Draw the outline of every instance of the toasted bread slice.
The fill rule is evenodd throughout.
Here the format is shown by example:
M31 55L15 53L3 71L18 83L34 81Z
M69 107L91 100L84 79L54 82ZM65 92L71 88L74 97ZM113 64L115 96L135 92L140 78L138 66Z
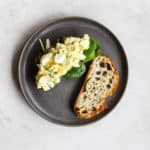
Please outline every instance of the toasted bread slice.
M88 72L82 87L76 100L74 106L74 111L79 118L89 119L89 118L93 117L106 109L108 106L106 102L106 98L113 95L115 92L117 88L119 80L119 75L116 68L114 64L110 58L104 55L100 55L93 60L92 64L91 64Z

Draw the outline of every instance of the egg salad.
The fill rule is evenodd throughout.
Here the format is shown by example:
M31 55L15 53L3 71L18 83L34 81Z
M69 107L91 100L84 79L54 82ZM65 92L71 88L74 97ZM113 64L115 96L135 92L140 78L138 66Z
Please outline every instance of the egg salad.
M79 38L80 37L66 37L63 43L57 42L55 47L53 47L49 48L47 53L43 55L40 59L40 63L38 64L39 70L36 76L36 82L37 88L41 88L45 91L48 91L61 81L62 76L63 76L70 70L74 67L78 67L80 66L80 62L86 58L84 51L88 50L88 49L90 45L90 38L88 34L84 34L83 37Z

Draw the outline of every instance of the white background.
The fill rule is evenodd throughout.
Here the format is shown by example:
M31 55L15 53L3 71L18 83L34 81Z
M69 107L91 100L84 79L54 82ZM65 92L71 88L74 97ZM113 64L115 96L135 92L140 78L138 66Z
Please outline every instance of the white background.
M106 150L150 150L150 66L150 0L66 0L1 0L0 3L0 150L54 150L65 150L69 149L76 150L76 149L81 150L101 149ZM65 127L51 123L41 118L30 109L26 104L22 95L21 94L16 81L17 60L19 53L25 42L30 36L32 32L36 31L40 26L56 18L64 17L66 16L79 16L88 17L100 22L113 31L116 36L118 37L125 49L129 63L129 82L124 96L119 104L108 116L94 124L82 127Z

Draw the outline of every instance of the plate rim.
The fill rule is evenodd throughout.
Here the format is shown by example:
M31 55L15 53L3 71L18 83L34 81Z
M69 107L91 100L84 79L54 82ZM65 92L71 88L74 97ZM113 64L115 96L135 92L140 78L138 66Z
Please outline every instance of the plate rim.
M60 125L69 126L71 127L72 126L76 127L88 125L92 124L98 121L99 121L105 117L113 111L121 100L125 94L128 82L129 70L129 68L127 56L123 47L121 43L118 39L116 35L108 28L99 22L93 19L87 18L88 17L72 16L68 16L70 17L65 17L57 19L51 22L44 25L39 28L34 32L32 34L26 42L24 46L20 55L20 57L18 63L18 73L19 83L21 91L22 92L26 102L34 112L38 114L38 115L44 119L45 119L50 122ZM107 112L101 117L99 118L94 119L96 120L92 120L89 122L84 122L79 124L73 123L66 123L62 121L55 119L52 118L47 116L48 115L44 113L32 103L32 99L28 94L28 93L23 84L24 84L22 80L21 74L21 70L23 55L27 47L34 37L42 31L43 31L50 26L54 24L56 24L63 21L67 21L69 20L78 20L90 22L93 24L95 24L99 27L102 28L109 33L121 48L121 52L123 55L124 59L124 63L126 67L126 76L125 74L126 79L124 81L124 86L120 95L120 96L114 106Z

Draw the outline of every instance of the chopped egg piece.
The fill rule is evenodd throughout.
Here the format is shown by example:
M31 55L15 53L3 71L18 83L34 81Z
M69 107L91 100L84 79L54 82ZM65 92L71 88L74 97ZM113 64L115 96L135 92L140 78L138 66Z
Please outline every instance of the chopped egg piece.
M60 54L56 54L55 57L55 63L61 64L65 63L66 59L66 55L63 53L58 53Z

